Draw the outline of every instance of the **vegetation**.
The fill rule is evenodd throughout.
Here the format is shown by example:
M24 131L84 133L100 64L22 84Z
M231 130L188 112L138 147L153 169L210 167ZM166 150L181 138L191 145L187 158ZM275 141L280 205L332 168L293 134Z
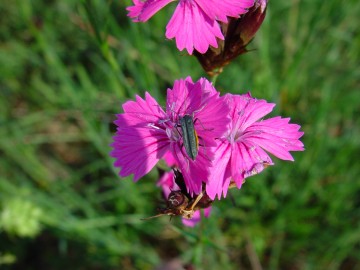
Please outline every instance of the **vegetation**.
M156 184L159 173L155 170L135 184L131 177L120 180L109 156L111 138L114 133L114 114L120 113L122 102L148 91L164 104L165 91L175 80L190 75L195 80L206 75L195 58L177 50L174 42L165 39L164 30L174 4L159 13L147 23L133 23L127 18L125 9L132 1L69 0L57 1L18 1L2 0L0 6L0 269L152 269L169 261L202 269L311 269L360 269L360 168L358 159L360 151L360 90L360 40L358 20L360 5L358 0L340 1L336 0L270 1L265 22L249 47L252 51L238 58L217 78L216 87L223 92L244 93L251 90L253 97L278 103L273 114L291 118L293 122L301 124L306 151L294 153L295 163L275 160L276 166L269 167L263 173L249 178L241 190L232 189L226 200L215 202L211 217L194 228L183 227L179 218L161 218L145 221L139 219L155 214L162 195Z

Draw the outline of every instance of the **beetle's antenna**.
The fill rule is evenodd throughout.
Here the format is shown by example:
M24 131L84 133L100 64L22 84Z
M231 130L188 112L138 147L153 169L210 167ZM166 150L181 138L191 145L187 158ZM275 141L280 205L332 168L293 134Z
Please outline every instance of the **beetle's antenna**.
M159 217L166 215L167 215L169 214L161 213L159 214L145 218L141 218L140 220L148 220Z

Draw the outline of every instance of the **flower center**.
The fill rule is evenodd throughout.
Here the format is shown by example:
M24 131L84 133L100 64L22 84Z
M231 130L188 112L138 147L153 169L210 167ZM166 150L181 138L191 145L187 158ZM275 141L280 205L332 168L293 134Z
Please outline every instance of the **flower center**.
M162 122L163 128L164 128L167 135L170 140L171 141L175 142L180 140L181 136L181 135L176 123L172 122L170 119Z

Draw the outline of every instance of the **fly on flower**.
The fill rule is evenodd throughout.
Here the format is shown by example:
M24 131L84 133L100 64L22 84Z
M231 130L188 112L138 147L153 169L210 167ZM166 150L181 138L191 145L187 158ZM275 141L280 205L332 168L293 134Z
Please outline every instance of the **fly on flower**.
M166 201L166 208L159 208L158 211L159 213L157 215L142 219L146 220L166 215L173 216L181 216L185 219L192 219L196 211L202 209L206 209L210 207L213 201L207 195L205 191L205 184L204 184L201 192L193 197L187 192L183 176L177 169L174 169L174 180L176 184L181 190L172 190L169 194Z
M146 220L166 215L173 216L182 216L183 218L190 219L192 218L197 208L195 208L202 197L204 193L200 193L196 198L196 199L189 201L185 194L184 194L180 191L172 191L169 195L168 199L167 200L167 207L165 208L158 208L159 214L147 218L143 218L142 220Z

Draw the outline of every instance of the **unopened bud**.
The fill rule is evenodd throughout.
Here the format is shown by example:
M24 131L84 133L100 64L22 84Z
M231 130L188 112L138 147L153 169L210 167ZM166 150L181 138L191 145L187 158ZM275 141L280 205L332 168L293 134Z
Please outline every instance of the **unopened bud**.
M204 69L211 76L222 72L222 68L231 62L235 58L240 55L247 52L246 47L251 41L260 27L264 19L266 14L267 0L257 0L252 8L250 8L248 12L239 18L228 18L228 23L219 22L224 36L224 40L218 39L218 48L210 47L204 55L196 51L194 53Z

